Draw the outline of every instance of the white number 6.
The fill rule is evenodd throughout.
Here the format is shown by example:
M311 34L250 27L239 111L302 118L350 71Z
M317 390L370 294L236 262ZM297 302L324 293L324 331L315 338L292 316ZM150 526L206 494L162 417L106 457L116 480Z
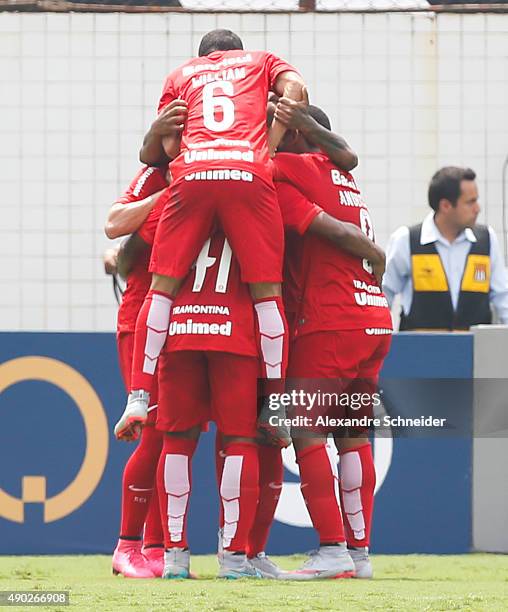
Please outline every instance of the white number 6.
M232 81L217 81L206 84L203 88L203 118L205 127L211 131L220 132L224 131L231 127L234 121L235 110L233 101L226 96L232 96L234 92ZM222 118L219 122L215 118L216 109L222 109ZM220 90L226 95L213 96L216 89Z

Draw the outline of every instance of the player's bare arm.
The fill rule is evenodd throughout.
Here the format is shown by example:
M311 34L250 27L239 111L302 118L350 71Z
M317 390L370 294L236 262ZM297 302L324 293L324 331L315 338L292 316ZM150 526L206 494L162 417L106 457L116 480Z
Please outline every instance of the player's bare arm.
M304 100L298 102L285 97L280 98L277 103L274 116L276 120L283 124L287 129L296 130L302 133L307 140L321 149L338 168L348 172L354 169L358 164L358 157L348 144L345 139L322 126L311 116L305 89L304 91Z
M164 190L161 190L141 200L127 203L116 202L110 208L104 228L106 236L111 239L114 239L131 234L137 230L142 224L159 199Z
M117 251L117 271L123 279L126 279L133 267L136 261L151 248L137 233L134 233L124 240Z
M320 212L310 225L308 231L330 240L340 248L354 256L367 259L372 264L373 272L380 285L384 273L386 258L383 249L364 234L358 226L348 222L343 222L336 219L324 212Z
M178 155L180 143L180 135L184 128L188 111L187 104L184 100L176 99L166 106L160 113L157 118L152 124L144 138L142 147L139 156L141 162L150 166L160 166L166 164L172 159Z
M296 102L301 102L304 98L305 84L301 76L294 71L285 71L277 76L274 86L274 91L277 95ZM270 157L274 156L278 145L282 139L287 128L275 117L268 133L268 142Z

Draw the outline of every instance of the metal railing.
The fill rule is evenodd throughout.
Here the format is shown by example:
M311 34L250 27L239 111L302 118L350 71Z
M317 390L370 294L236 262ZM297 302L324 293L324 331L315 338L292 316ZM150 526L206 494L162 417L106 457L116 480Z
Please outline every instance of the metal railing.
M420 11L449 12L508 12L508 0L499 0L495 2L488 2L465 0L460 4L453 0L249 0L108 0L104 1L82 0L0 0L0 11L52 11L57 12L80 11L109 12L113 11L130 12L158 12L177 11L200 12L371 12L397 12Z

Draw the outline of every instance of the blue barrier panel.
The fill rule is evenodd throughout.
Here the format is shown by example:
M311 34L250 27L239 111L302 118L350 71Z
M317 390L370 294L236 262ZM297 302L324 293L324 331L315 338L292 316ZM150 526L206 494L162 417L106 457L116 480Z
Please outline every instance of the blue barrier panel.
M372 546L374 551L390 553L462 553L471 550L471 492L472 446L471 438L461 432L457 434L436 437L410 438L395 438L391 465L382 487L377 495ZM418 334L404 333L394 335L392 349L385 362L382 374L383 379L454 379L450 385L457 390L456 404L463 409L465 418L470 421L472 416L472 388L469 382L473 375L473 338L471 334ZM432 413L433 407L425 404L424 390L420 387L411 398L405 398L398 411L408 417ZM461 385L457 384L460 379L468 379ZM438 380L436 386L443 382Z
M134 447L115 441L111 434L112 426L123 407L125 395L118 370L114 334L1 333L0 338L0 408L3 426L0 433L0 549L3 554L46 554L110 552L115 544L119 521L121 477L123 465ZM471 519L471 440L456 438L376 440L374 447L377 468L382 484L377 495L372 549L376 552L464 552L470 549ZM384 372L387 377L426 378L470 378L472 374L472 340L470 335L445 335L429 336L402 334L395 336L391 353L386 362ZM194 462L194 483L189 524L191 550L197 554L216 550L217 500L213 454L215 436L212 431L202 437ZM308 517L300 495L294 460L289 450L285 455L286 472L284 489L269 544L270 552L281 553L307 550L317 544L313 530L299 525L308 524ZM416 401L414 415L421 414Z
M109 334L2 333L0 337L0 408L3 426L0 430L0 490L15 499L0 501L0 547L3 553L89 553L110 551L118 526L120 502L120 480L123 466L133 447L116 444L110 433L114 415L121 409L125 396L118 369L114 336ZM90 455L87 470L82 480L75 481L88 447ZM85 436L85 425L88 418L90 430L89 435ZM3 391L7 379L16 382ZM33 380L40 376L54 381ZM76 403L68 394L76 393ZM107 462L102 461L105 450ZM11 520L5 518L9 510Z

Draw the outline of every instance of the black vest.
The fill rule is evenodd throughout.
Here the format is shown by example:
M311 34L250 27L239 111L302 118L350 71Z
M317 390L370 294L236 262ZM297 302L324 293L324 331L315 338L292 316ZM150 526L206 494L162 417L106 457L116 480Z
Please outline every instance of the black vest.
M420 243L422 223L411 227L409 231L413 293L411 308L407 316L401 313L400 330L423 329L431 329L464 330L475 324L489 324L492 320L489 298L490 284L490 236L487 226L477 225L473 230L478 241L471 244L462 278L457 310L454 311L445 271L434 243L424 245Z

